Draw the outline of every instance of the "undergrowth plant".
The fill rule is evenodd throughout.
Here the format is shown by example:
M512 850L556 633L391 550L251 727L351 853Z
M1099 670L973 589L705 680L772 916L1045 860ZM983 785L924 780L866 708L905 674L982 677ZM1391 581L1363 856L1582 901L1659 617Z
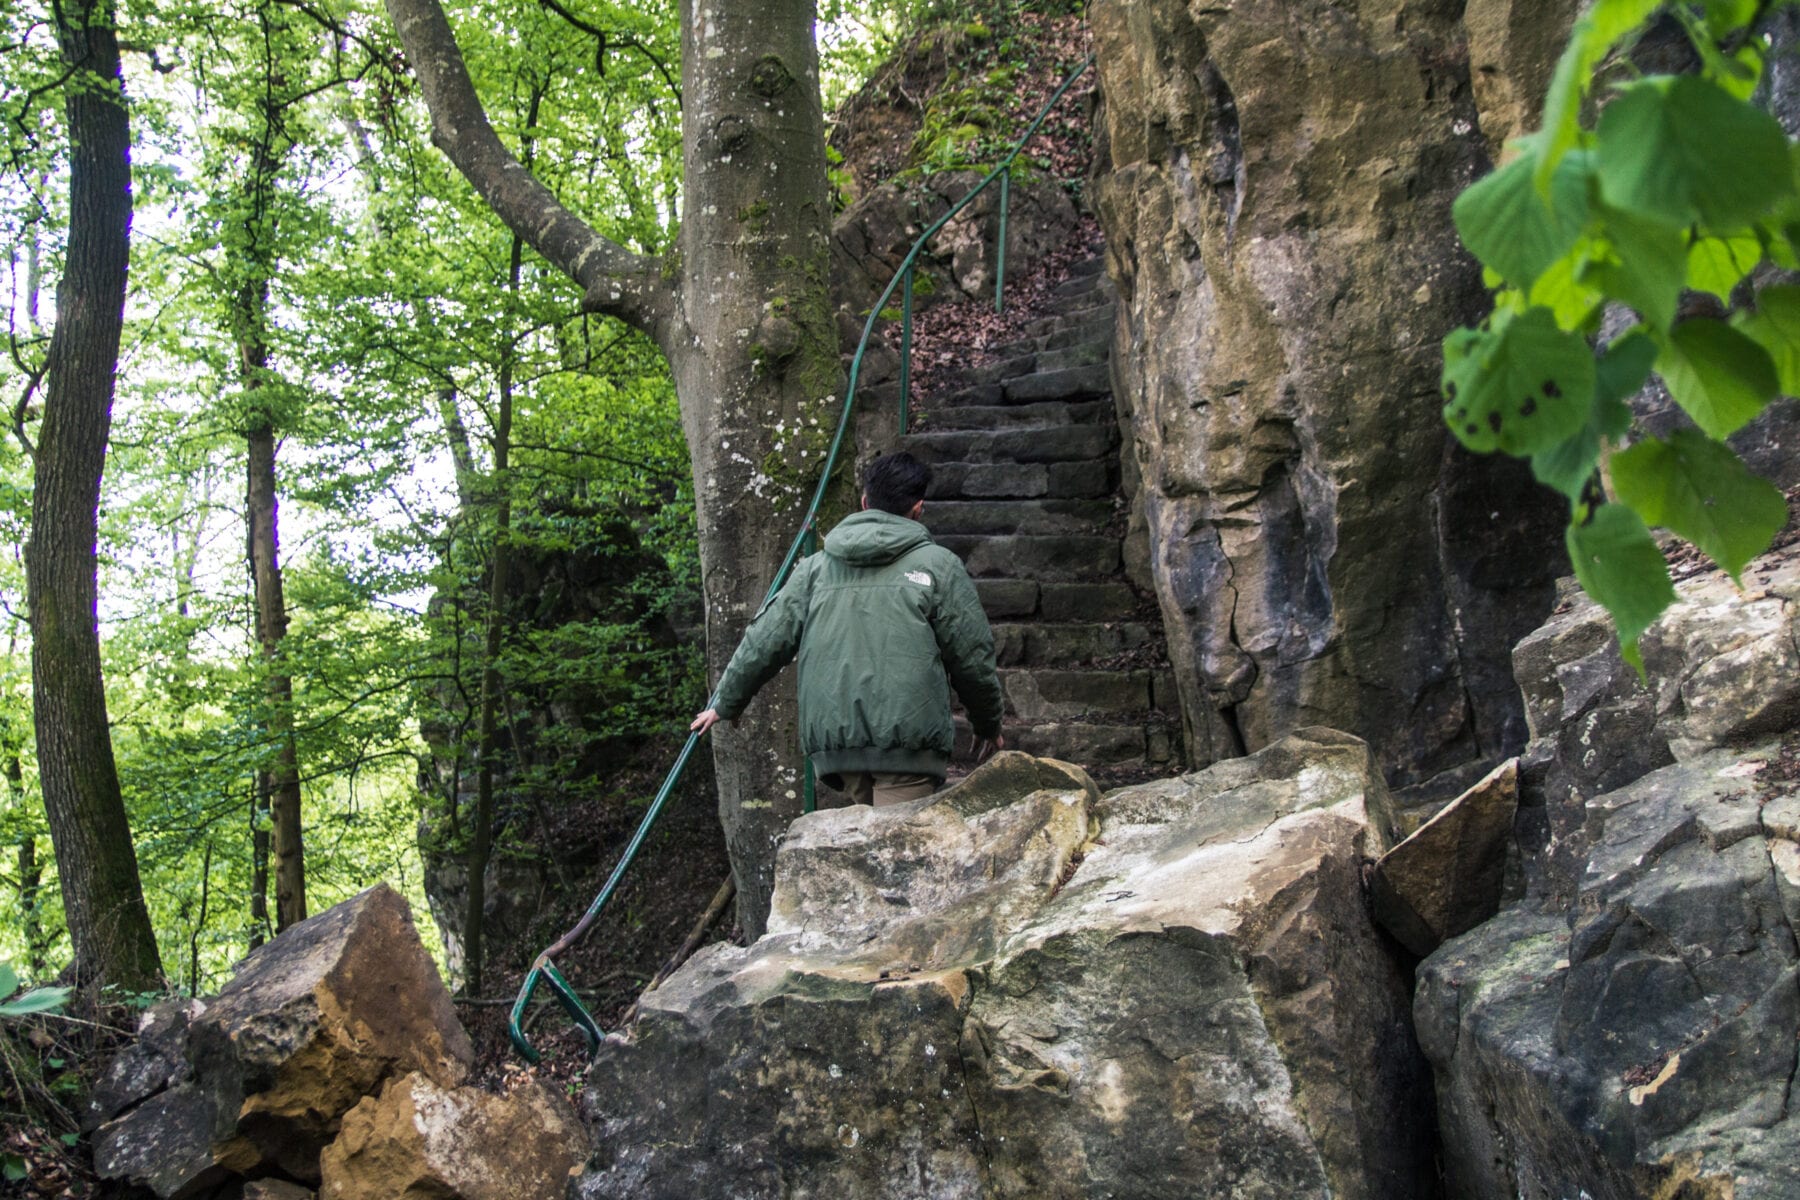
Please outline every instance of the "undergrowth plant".
M1800 266L1800 155L1775 118L1752 103L1772 47L1759 27L1768 5L1752 0L1710 0L1667 7L1652 0L1599 0L1574 28L1551 81L1540 131L1514 143L1515 157L1459 195L1453 210L1457 229L1497 290L1489 318L1446 337L1442 385L1446 423L1468 449L1529 458L1535 477L1570 501L1567 549L1581 586L1612 615L1623 655L1642 674L1638 638L1676 597L1664 555L1648 529L1655 524L1689 541L1737 580L1746 563L1767 548L1788 519L1785 499L1775 486L1751 473L1725 441L1779 394L1800 395L1800 288L1778 278ZM1694 74L1642 75L1631 62L1639 39L1663 20L1677 22L1699 58ZM1627 401L1655 371L1693 424L1660 438L1637 429ZM1593 344L1609 311L1630 321L1596 351Z

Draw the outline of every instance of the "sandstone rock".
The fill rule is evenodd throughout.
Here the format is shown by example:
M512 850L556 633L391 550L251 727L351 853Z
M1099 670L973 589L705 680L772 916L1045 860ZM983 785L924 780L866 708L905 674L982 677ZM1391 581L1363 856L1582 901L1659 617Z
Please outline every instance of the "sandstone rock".
M1567 915L1518 907L1439 948L1421 967L1416 1012L1421 1042L1436 1071L1450 1193L1470 1200L1587 1194L1597 1200L1678 1196L1738 1200L1800 1194L1800 1119L1790 1102L1800 1010L1794 921L1800 916L1800 846L1792 840L1800 795L1793 735L1748 751L1721 749L1658 770L1587 802L1587 848L1575 903Z
M231 1176L279 1174L304 1181L318 1178L318 1151L335 1136L342 1115L389 1078L415 1070L450 1087L464 1078L474 1054L436 969L420 941L405 899L384 884L291 928L249 956L217 998L189 1017L183 1082L100 1127L95 1135L96 1163L102 1176L146 1185L166 1200L188 1196ZM167 1048L169 1033L155 1042Z
M1490 156L1497 162L1502 159L1506 141L1534 132L1541 126L1543 101L1553 72L1580 5L1572 0L1475 0L1464 8L1463 22L1467 31L1470 78L1479 112L1479 126L1488 144Z
M193 1017L205 1009L200 1001L189 999L171 999L154 1005L144 1013L138 1024L136 1039L107 1064L84 1102L81 1115L81 1132L89 1133L148 1098L180 1082L190 1074L186 1055L188 1027Z
M312 1190L291 1182L270 1179L251 1181L245 1185L242 1200L316 1200L316 1193Z
M375 1197L431 1196L440 1200L559 1200L587 1150L585 1135L572 1108L558 1090L532 1078L502 1096L471 1087L445 1088L418 1072L390 1081L378 1098L368 1097L344 1118L340 1136L322 1152L320 1200L368 1200Z
M1202 7L1173 0L1097 0L1091 11L1113 171L1099 178L1099 210L1120 300L1116 387L1145 528L1193 753L1203 762L1266 746L1296 727L1327 723L1367 738L1392 783L1448 800L1466 779L1431 782L1446 771L1489 768L1523 745L1525 729L1508 666L1512 645L1542 620L1552 602L1564 513L1517 462L1474 458L1452 448L1435 412L1442 335L1486 310L1478 266L1458 247L1449 210L1454 196L1489 165L1458 5L1396 13L1380 3L1252 2Z
M1035 1197L1248 1195L1395 1198L1430 1195L1424 1068L1410 1046L1407 985L1368 919L1359 879L1365 857L1385 848L1393 813L1366 745L1330 730L1306 730L1253 757L1099 798L1079 768L1002 753L950 791L907 806L820 812L797 821L779 854L771 932L751 947L710 947L643 1001L639 1022L601 1046L583 1100L597 1152L572 1192L579 1197Z
M1575 894L1587 851L1588 800L1671 762L1800 723L1800 546L1768 553L1745 568L1743 594L1721 573L1709 572L1678 583L1679 600L1641 639L1648 686L1620 658L1609 616L1571 586L1565 593L1564 609L1519 644L1513 657L1532 739L1523 757L1519 824L1530 896L1544 903L1567 904Z
M121 1180L147 1188L162 1200L184 1200L198 1196L228 1179L231 1173L215 1161L211 1146L220 1117L212 1096L189 1082L151 1097L121 1117L101 1126L93 1135L95 1171L104 1179Z
M1499 909L1505 865L1517 806L1517 760L1508 760L1382 857L1371 875L1371 892L1376 919L1413 953L1426 956L1446 938L1465 932L1493 916Z
M473 1048L456 1017L443 982L420 941L405 899L384 883L294 927L251 954L191 1030L191 1052L197 1081L217 1100L221 1122L215 1154L220 1162L243 1175L269 1166L298 1179L317 1179L317 1153L336 1133L341 1116L388 1079L415 1070L448 1087L461 1083L473 1058Z

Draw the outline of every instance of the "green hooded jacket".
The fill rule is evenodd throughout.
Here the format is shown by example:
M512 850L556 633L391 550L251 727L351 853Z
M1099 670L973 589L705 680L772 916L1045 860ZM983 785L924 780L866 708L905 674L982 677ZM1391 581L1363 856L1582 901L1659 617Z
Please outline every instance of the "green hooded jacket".
M954 740L949 687L964 701L977 737L994 738L1000 731L1003 706L991 631L971 579L954 553L933 543L925 527L907 518L867 509L844 520L825 538L823 552L801 560L786 584L753 620L720 681L714 708L724 720L738 717L758 690L798 655L800 743L821 778L834 785L843 772L876 771L944 777Z

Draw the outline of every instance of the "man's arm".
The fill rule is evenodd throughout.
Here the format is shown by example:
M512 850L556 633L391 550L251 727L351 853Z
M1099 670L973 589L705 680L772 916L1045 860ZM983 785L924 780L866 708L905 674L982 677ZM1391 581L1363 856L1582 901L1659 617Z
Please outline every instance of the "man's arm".
M810 595L810 569L803 559L778 594L751 623L720 678L712 706L696 716L689 729L702 734L719 720L736 720L760 688L797 655Z
M951 570L942 572L941 595L932 623L941 655L955 691L967 709L976 736L1001 744L1001 723L1004 710L1004 698L998 678L991 630L972 581L959 563Z

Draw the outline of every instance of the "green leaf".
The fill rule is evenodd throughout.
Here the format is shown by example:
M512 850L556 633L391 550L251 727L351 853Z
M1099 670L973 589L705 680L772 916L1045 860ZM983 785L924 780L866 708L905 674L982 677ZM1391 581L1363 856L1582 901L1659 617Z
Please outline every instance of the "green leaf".
M1662 7L1660 0L1600 0L1572 29L1570 39L1558 61L1545 99L1536 183L1544 194L1549 194L1553 173L1562 156L1581 140L1580 115L1583 99L1596 67L1624 37L1636 30Z
M0 1004L0 1017L11 1017L57 1011L64 1007L73 989L69 987L45 987L31 990L13 1000Z
M1589 156L1581 152L1567 155L1553 173L1549 203L1534 186L1535 156L1523 155L1462 191L1453 205L1453 217L1462 239L1479 260L1518 287L1529 287L1552 264L1574 245L1588 219Z
M1762 216L1794 191L1787 138L1775 118L1733 97L1711 82L1690 75L1646 79L1630 86L1602 112L1598 125L1595 158L1603 197L1613 207L1641 212L1681 226L1698 220L1714 227L1737 228Z
M18 989L20 981L18 976L9 963L0 962L0 998L9 996Z
M25 1160L20 1156L11 1152L2 1152L0 1156L0 1177L9 1182L20 1182L26 1179L29 1173Z
M1596 365L1595 400L1588 420L1582 429L1559 445L1531 456L1532 473L1539 482L1558 491L1573 501L1579 500L1599 460L1603 438L1620 438L1631 425L1632 413L1624 401L1641 387L1650 371L1657 350L1653 341L1641 332L1634 332L1612 343Z
M1687 285L1693 289L1711 293L1728 305L1732 289L1762 260L1763 248L1759 238L1746 234L1722 237L1709 236L1698 238L1688 250L1686 267Z
M1721 566L1736 581L1744 565L1765 550L1788 519L1785 497L1771 483L1751 473L1731 448L1696 431L1677 430L1667 441L1651 438L1613 456L1610 467L1616 494L1651 524L1660 525L1687 539Z
M1673 330L1656 364L1675 400L1710 437L1723 439L1755 417L1777 392L1778 382L1771 356L1757 342L1723 322L1708 318L1685 321Z
M1566 533L1567 548L1576 576L1585 591L1609 611L1613 618L1623 657L1642 675L1644 667L1636 645L1641 634L1676 598L1664 557L1639 515L1626 505L1611 503L1596 508L1586 524L1571 524Z
M1761 345L1773 361L1781 393L1792 396L1800 395L1800 286L1769 286L1757 293L1754 311L1741 312L1734 317L1734 323L1741 331Z
M1657 348L1655 341L1640 329L1629 332L1610 343L1596 365L1596 407L1601 431L1605 436L1618 438L1630 428L1631 412L1624 402L1643 387L1655 363Z
M1578 329L1589 325L1601 309L1606 294L1585 280L1587 260L1583 247L1592 244L1584 242L1568 255L1558 259L1539 277L1529 290L1528 304L1550 309L1558 326L1565 329Z
M1532 308L1492 331L1458 330L1446 339L1443 379L1446 421L1466 447L1481 454L1497 449L1522 457L1552 448L1580 430L1587 420L1594 392L1595 368L1593 356L1582 336L1560 330L1548 309Z
M1673 321L1688 265L1682 229L1639 214L1608 208L1602 210L1609 251L1604 260L1597 262L1589 271L1609 296L1631 306L1645 321L1665 330Z

